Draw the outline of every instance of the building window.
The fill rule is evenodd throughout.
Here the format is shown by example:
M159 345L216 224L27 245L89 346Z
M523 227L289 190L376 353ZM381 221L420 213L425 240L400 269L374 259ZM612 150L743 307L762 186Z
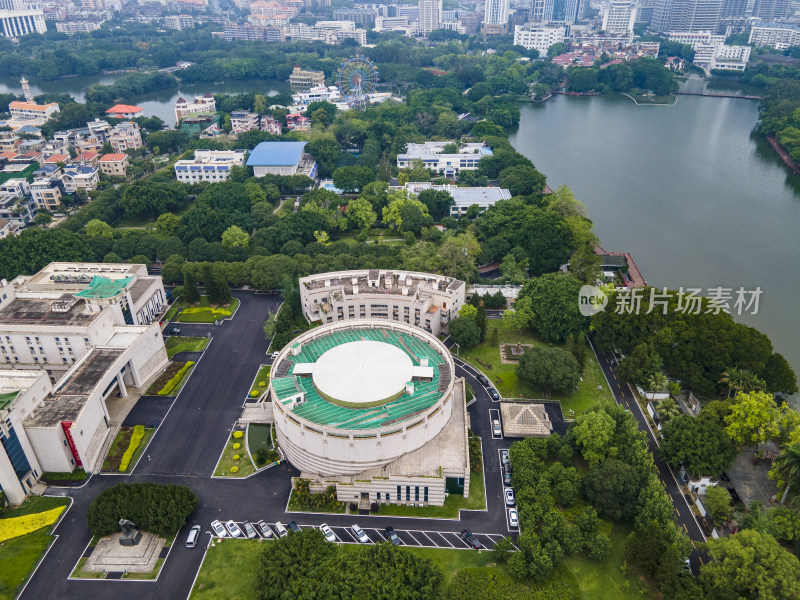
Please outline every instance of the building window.
M377 492L376 496L376 500L380 501L381 497L381 492Z
M415 486L415 501L419 501L419 486Z
M400 501L401 499L401 486L398 485L396 489L396 497L397 501Z
M410 501L410 486L406 486L406 501Z
M424 488L424 502L427 503L428 501L428 488L426 485Z

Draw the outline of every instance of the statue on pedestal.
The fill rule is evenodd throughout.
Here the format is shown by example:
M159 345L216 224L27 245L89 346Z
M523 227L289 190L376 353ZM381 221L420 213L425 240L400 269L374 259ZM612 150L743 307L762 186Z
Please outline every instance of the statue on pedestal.
M134 546L138 544L142 537L142 533L137 530L136 526L132 521L122 518L119 521L119 525L122 531L122 535L120 537L120 544L124 546Z

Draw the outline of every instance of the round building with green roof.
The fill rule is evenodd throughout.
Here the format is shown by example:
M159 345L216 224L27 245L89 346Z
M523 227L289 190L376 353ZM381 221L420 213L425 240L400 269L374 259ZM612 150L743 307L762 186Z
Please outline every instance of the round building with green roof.
M355 320L330 324L315 328L297 337L282 350L273 364L268 398L272 403L278 441L289 461L306 474L322 477L351 476L363 474L373 469L383 469L400 458L420 450L440 434L450 422L454 403L454 364L449 351L437 338L414 326L389 321Z

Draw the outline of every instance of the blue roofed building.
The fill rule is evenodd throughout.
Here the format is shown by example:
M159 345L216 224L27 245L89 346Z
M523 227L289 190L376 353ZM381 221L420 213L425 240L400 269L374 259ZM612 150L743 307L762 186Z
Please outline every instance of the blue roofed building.
M317 173L317 166L312 156L303 150L307 142L287 141L275 141L273 142L260 142L251 152L247 161L247 166L253 167L255 177L261 177L268 174L287 176L296 175L305 175L313 179Z

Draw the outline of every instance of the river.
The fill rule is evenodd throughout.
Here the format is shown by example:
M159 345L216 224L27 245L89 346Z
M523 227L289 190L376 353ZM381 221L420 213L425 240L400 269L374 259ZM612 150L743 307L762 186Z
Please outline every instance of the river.
M173 126L176 122L174 106L178 98L182 96L188 100L196 96L209 92L213 94L235 94L249 92L255 92L272 95L290 90L288 82L269 80L230 80L223 82L182 84L177 88L166 89L128 98L125 102L143 107L143 116L159 116L168 126ZM111 84L123 74L111 74L111 75L76 77L52 81L44 80L31 80L30 85L33 95L45 93L68 93L79 102L85 102L85 89L94 83ZM22 89L18 79L12 78L0 78L0 93L9 93L22 94Z
M585 207L606 250L630 251L650 286L707 288L762 289L758 313L734 318L767 334L799 375L800 371L800 177L788 170L762 137L753 132L758 117L756 100L680 96L676 106L637 106L623 96L581 97L554 96L544 104L523 104L519 130L510 137L511 144L546 174L549 187L568 185Z

